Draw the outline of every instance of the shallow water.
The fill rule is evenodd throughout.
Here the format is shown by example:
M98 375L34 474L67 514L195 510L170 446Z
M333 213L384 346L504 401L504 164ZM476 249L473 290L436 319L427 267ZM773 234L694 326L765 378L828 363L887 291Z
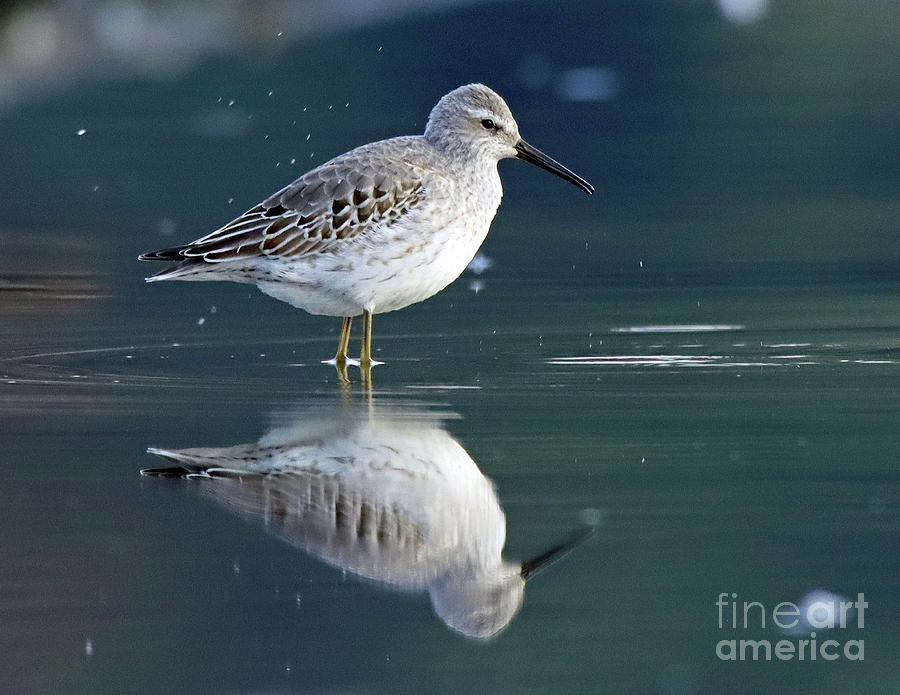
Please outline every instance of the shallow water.
M353 369L348 388L322 360L333 351L339 321L307 316L242 287L223 285L124 286L100 279L67 293L50 281L3 294L4 328L0 380L3 433L2 689L6 692L270 692L471 690L656 692L889 691L895 678L900 480L897 475L900 333L897 284L864 282L797 286L599 286L552 277L518 281L487 276L476 294L468 276L428 303L377 318L374 392L366 393ZM368 565L340 544L322 518L291 512L292 488L255 494L252 481L147 478L139 470L167 464L145 450L254 445L261 437L306 464L317 456L339 468L408 467L412 488L376 473L341 483L342 499L404 509L406 535L383 530ZM865 625L819 631L839 641L864 639L864 660L723 663L715 654L720 639L785 639L776 628L718 629L716 601L722 591L771 608L783 601L799 603L814 588L869 602ZM493 639L466 638L458 616L471 604L436 610L434 576L472 576L472 566L512 567L592 528L593 534L527 583L521 607L507 608ZM496 492L471 502L459 480ZM393 458L366 453L379 447L396 452ZM505 518L506 536L502 565L498 553ZM347 505L331 521L353 514Z
M141 74L73 68L79 80L0 113L0 417L0 693L595 692L626 693L891 693L898 692L900 537L900 241L898 219L897 24L891 3L748 3L766 14L758 24L735 26L721 16L742 3L571 2L427 4L443 11L392 23L387 5L374 25L343 21L328 31L263 40L267 20L239 46L185 65L142 60ZM592 182L593 198L520 161L500 164L506 196L483 249L492 262L423 304L376 318L374 390L366 392L354 368L347 388L323 361L334 353L341 321L306 315L242 285L142 283L151 268L134 257L204 235L313 166L360 143L420 130L438 96L471 80L484 80L506 97L526 139ZM845 627L817 628L816 657L730 662L720 659L722 640L810 641L810 635L772 625L776 605L859 601L869 604L851 612ZM173 465L146 450L201 449L217 471L189 479L141 477L141 469ZM100 18L153 16L103 3L66 3L74 27L110 27ZM517 568L574 539L575 547L522 585ZM607 77L607 94L573 94L573 78ZM744 602L751 603L748 628L730 626ZM261 482L246 467L282 467Z

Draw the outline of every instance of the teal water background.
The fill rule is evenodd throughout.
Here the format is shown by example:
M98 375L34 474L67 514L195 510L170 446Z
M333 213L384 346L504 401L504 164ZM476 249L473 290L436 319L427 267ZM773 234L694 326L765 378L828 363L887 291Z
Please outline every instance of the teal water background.
M896 5L837 2L774 4L760 24L736 27L705 3L480 4L359 28L269 49L208 58L179 74L88 78L0 112L0 280L0 529L0 690L7 692L605 692L618 693L897 692L900 499L900 243L898 220ZM503 162L505 199L483 251L493 264L480 274L469 272L429 302L377 318L374 392L341 387L326 359L336 343L339 321L306 315L246 287L218 283L145 286L137 253L195 238L231 218L312 165L364 141L420 130L432 102L456 85L478 79L496 88L510 102L524 137L594 183L593 199L523 162ZM139 469L160 464L145 449L232 445L257 441L281 412L367 411L400 407L414 420L434 412L494 485L507 522L506 558L523 561L592 521L595 535L528 584L521 612L490 642L470 641L443 625L424 594L399 592L330 567L199 494L194 483L141 478ZM715 655L722 638L782 639L777 629L720 630L715 602L722 591L771 608L815 590L868 600L865 626L819 632L819 639L865 640L865 660L724 663ZM610 99L578 102L559 87L571 67L611 68L618 87Z

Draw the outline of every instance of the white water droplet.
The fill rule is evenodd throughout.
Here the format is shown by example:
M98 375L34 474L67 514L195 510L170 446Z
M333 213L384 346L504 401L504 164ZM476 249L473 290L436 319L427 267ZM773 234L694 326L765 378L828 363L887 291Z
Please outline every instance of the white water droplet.
M719 9L725 19L735 24L742 25L749 25L758 22L764 18L768 10L768 0L718 0Z
M468 270L476 274L481 274L493 265L494 261L479 251L470 262L467 267Z
M87 131L83 127L76 132L76 135L81 136L85 135Z
M595 527L600 525L602 522L604 514L600 509L594 508L585 508L580 511L578 515L581 522L587 525Z

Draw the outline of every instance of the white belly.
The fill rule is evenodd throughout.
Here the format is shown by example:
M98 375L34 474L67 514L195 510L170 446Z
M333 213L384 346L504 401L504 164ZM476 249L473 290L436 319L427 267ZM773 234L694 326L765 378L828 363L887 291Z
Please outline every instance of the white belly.
M356 237L337 253L277 262L267 259L272 275L281 278L280 283L260 279L257 283L261 291L310 313L335 316L356 316L363 312L382 313L397 310L430 297L446 287L461 274L484 241L497 207L476 214L462 209L456 216L449 208L439 209L433 207L426 216L416 215L370 235Z

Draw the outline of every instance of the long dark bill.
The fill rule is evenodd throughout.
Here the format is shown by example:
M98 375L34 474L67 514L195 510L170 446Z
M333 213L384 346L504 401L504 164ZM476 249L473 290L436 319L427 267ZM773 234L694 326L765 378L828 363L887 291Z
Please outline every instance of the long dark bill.
M527 580L542 570L566 556L594 535L596 529L589 528L577 532L557 545L538 556L522 563L520 572L522 577Z
M594 187L584 179L579 176L558 162L521 139L515 146L518 158L536 165L554 174L578 187L590 195L594 193Z

